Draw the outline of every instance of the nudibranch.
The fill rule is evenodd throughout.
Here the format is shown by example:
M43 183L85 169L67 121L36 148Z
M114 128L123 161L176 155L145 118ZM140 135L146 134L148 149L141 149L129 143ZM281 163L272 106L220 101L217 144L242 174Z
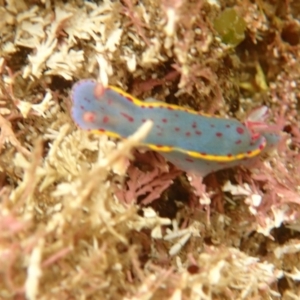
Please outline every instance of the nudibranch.
M253 135L246 125L237 120L211 116L178 106L155 101L145 102L139 100L115 86L109 86L105 88L94 80L81 80L74 85L71 92L72 104L72 118L81 129L91 131L95 133L123 139L131 135L147 120L152 120L154 125L150 133L143 142L143 146L158 152L181 170L204 176L218 170L248 163L250 159L255 158L269 147L275 146L279 139L279 135L275 133L265 132Z

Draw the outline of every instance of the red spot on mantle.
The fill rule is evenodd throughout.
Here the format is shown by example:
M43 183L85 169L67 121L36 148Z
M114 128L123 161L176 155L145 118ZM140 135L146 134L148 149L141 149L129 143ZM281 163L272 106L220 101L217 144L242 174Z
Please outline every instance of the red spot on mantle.
M126 97L127 100L131 102L133 102L133 99L129 97Z
M104 116L102 122L105 124L109 122L109 117L108 116Z
M83 119L85 122L92 123L94 122L96 118L96 114L92 112L85 112L83 115Z
M194 160L188 157L184 159L188 162L192 162L190 163L194 162Z
M244 133L244 129L241 127L237 127L236 130L238 134L243 134Z
M196 128L197 127L197 123L195 122L192 123L192 128Z
M195 130L196 135L201 135L202 133L202 132L197 130L196 132Z
M163 123L167 123L168 122L166 118L163 118L162 121Z
M179 132L180 130L180 128L179 127L175 127L175 131Z
M216 135L218 137L222 137L224 135L220 132L217 132Z
M134 120L134 118L129 115L125 113L121 113L122 116L126 118L129 122L133 122Z
M186 132L185 135L187 136L191 136L191 133L190 132Z

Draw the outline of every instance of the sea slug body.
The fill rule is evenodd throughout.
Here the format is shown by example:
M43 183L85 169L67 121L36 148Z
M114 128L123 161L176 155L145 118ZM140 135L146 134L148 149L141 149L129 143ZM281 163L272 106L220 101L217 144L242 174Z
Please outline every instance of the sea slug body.
M105 134L112 137L125 138L133 134L142 123L149 119L154 122L154 127L144 141L143 145L160 153L169 161L182 170L203 176L218 170L243 164L258 155L268 147L277 144L279 136L273 133L262 133L254 137L246 126L237 120L214 117L181 107L160 102L144 102L137 99L118 88L110 86L105 89L94 80L83 80L78 82L73 86L71 94L72 102L72 118L80 128L100 134Z

